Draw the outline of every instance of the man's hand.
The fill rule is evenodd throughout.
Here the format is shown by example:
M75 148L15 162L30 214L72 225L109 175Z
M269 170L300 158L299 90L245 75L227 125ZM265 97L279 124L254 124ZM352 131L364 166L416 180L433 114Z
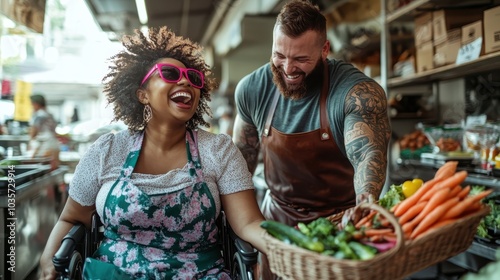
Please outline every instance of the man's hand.
M363 209L359 207L359 205L366 202L367 203L373 203L375 200L373 195L368 193L362 193L364 194L359 194L356 199L357 204L358 205L354 207L346 210L342 218L341 222L339 226L342 230L350 221L354 224L355 224L363 217L367 215L370 211L370 209L366 208Z

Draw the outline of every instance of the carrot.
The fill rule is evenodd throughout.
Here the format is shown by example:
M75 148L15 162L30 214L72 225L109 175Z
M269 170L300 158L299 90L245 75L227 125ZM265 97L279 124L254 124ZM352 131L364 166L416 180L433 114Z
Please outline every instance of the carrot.
M456 173L456 170L458 165L458 161L449 161L445 163L436 171L434 178L444 179L448 178L452 176Z
M394 213L394 212L398 211L396 209L399 207L400 203L399 203L395 205L390 209L390 212Z
M450 193L450 197L457 197L458 193L461 193L459 192L463 189L462 188L460 185L456 185L456 186L452 188Z
M437 183L436 184L433 188L424 195L419 199L424 201L430 199L430 195L431 197L435 191L436 192L441 189L444 188L451 188L461 184L467 177L469 172L465 171L459 171L451 176Z
M429 212L415 228L409 237L412 239L429 229L432 225L442 218L448 210L459 202L459 198L455 197L450 199L434 208Z
M371 243L372 242L376 243L385 241L385 239L383 235L376 235L368 237L368 239Z
M379 229L372 228L368 228L364 230L364 235L368 237L374 236L381 235L389 234L394 232L394 230L390 228L377 228Z
M380 226L384 227L388 227L392 224L391 223L385 216L378 214L380 215L377 215L378 222L380 225Z
M395 234L394 236L390 235L389 236L387 235L385 236L384 237L385 241L392 242L397 242L397 237Z
M482 203L480 202L476 202L474 203L468 207L465 211L461 213L460 218L464 217L471 213L473 213L477 211L482 207Z
M474 201L480 202L478 201L480 201L489 195L493 192L493 189L489 189L482 191L475 195L469 197L472 197Z
M463 188L462 189L457 195L460 199L463 199L469 194L470 188L469 184L468 186L467 186Z
M447 188L440 190L434 194L431 198L426 204L423 210L414 218L409 222L406 223L412 225L410 226L412 233L413 235L413 232L419 224L426 216L430 214L431 211L440 205L446 200L450 197L449 196L450 190Z
M458 219L454 218L456 219L442 219L438 221L429 227L426 231L421 233L421 234L415 236L415 238L418 238L424 234L433 232L434 231L449 224L451 224L457 221Z
M392 233L388 233L377 235L370 236L368 237L369 241L374 242L392 241L391 240L395 241L397 240L397 236L393 231Z
M447 188L445 188L437 191L432 195L422 211L419 215L425 216L429 214L432 210L440 205L447 200L450 196L451 190Z
M409 238L410 237L413 230L414 224L410 222L411 223L406 223L401 227L404 234L406 238Z
M435 185L441 188L444 187L448 187L450 188L460 184L464 182L468 175L468 172L464 170L457 172L451 176L441 181L441 182Z
M356 228L361 228L363 226L369 226L371 223L371 221L377 212L375 211L370 211L367 215L361 218L355 225Z
M411 196L400 202L396 208L394 212L395 216L399 217L419 201L422 196L431 189L432 189L434 185L438 183L441 179L431 179L431 180L424 182L424 184Z
M443 218L443 219L447 219L456 218L458 217L471 208L474 207L474 204L479 202L479 201L487 196L493 191L492 189L488 189L477 194L478 195L468 196L454 206L454 207L450 208Z
M420 202L419 202L406 211L399 219L399 223L402 225L406 223L418 215L424 208L427 203L428 202L422 201Z

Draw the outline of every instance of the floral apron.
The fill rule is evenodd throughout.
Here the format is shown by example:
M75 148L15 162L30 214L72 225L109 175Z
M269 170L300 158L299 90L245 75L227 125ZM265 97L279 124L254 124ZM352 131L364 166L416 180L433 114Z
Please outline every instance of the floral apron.
M192 186L173 192L157 195L148 195L137 187L133 185L130 178L139 156L144 134L138 135L122 169L120 176L111 189L107 197L104 209L103 220L105 228L105 239L93 256L99 260L113 264L137 279L231 279L223 268L224 264L218 242L218 232L216 222L216 205L207 185L204 181L199 156L197 144L197 131L187 130L186 135L186 146L189 170L193 182Z

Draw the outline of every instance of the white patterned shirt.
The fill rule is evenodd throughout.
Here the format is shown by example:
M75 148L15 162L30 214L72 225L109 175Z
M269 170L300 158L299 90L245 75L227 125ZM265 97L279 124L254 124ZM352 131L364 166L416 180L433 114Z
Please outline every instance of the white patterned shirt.
M126 158L133 144L133 137L127 129L116 134L110 133L103 135L94 142L79 162L75 170L74 177L70 183L69 194L72 199L84 206L96 205L97 212L101 218L103 209L109 191L119 175ZM204 179L210 190L217 206L217 213L220 212L220 196L254 188L251 175L247 168L246 162L241 153L234 144L229 135L221 134L215 134L199 129L198 134L198 146ZM155 195L179 190L193 184L186 165L181 169L174 169L165 174L156 175L137 173L132 173L132 183L149 195Z

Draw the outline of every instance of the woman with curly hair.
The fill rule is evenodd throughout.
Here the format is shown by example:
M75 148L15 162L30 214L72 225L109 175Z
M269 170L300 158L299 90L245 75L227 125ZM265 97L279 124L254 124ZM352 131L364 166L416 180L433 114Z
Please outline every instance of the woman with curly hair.
M207 103L210 99L209 93L218 86L204 60L201 46L175 34L166 27L149 29L147 34L137 31L123 40L124 49L112 57L108 74L103 79L105 92L109 103L113 105L115 120L120 120L128 125L128 131L105 134L95 141L79 162L70 185L67 203L50 237L40 261L42 279L54 279L56 275L52 259L63 237L74 224L82 223L89 227L92 213L97 212L105 228L104 239L90 262L86 260L84 273L96 273L88 263L109 264L116 273L139 279L231 279L224 267L217 241L216 219L222 207L233 230L243 239L251 243L260 251L266 251L260 236L264 232L259 223L264 219L255 200L252 181L243 157L228 135L211 133L196 127L209 125L202 116L211 114ZM109 274L100 279L111 279Z

